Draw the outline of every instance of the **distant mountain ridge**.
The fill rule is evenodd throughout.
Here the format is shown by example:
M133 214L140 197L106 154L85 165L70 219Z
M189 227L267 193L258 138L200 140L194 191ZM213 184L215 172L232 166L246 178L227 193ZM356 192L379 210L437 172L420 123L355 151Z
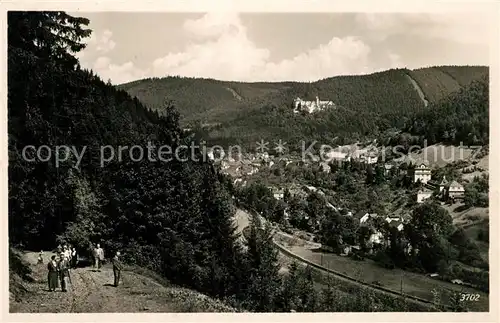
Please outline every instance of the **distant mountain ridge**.
M383 110L385 105L393 104L404 105L417 109L425 106L409 78L415 80L429 102L434 102L476 79L488 73L488 66L440 66L415 69L395 69L364 75L331 77L313 82L238 82L199 78L170 77L145 79L119 85L118 87L125 90L132 96L137 98L152 109L161 109L165 99L172 99L180 113L183 123L198 121L209 123L225 121L232 118L235 112L245 109L258 108L265 104L290 105L296 97L313 100L317 94L322 99L329 100L349 108L361 105L371 105L371 109ZM375 97L372 92L379 92Z
M201 131L200 135L208 140L212 139L218 143L248 142L261 137L269 138L279 136L294 140L310 136L327 141L340 135L349 138L360 138L366 135L375 135L381 130L391 128L402 129L415 116L476 80L489 77L489 68L485 66L439 66L411 70L407 69L394 69L365 75L339 76L324 79L313 82L261 82L249 83L178 77L153 78L136 81L117 86L137 98L147 106L160 112L164 101L172 99L181 116L181 124L192 129L201 128L201 124L217 124ZM293 100L299 97L304 100L313 100L317 99L331 101L336 105L334 111L320 111L308 116L298 115L293 116ZM284 121L288 124L280 126Z

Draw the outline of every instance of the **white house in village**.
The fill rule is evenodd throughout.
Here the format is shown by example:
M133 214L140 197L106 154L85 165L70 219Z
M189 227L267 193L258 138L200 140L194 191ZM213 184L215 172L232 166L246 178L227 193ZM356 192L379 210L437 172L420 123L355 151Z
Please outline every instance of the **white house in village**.
M374 152L373 151L362 155L361 156L360 158L361 162L368 164L373 164L377 163L378 159L378 155Z
M440 184L439 185L439 191L443 198L463 198L464 194L465 194L465 190L464 186L456 181L453 181L450 183L447 181L445 176L443 176L443 178Z
M432 191L428 189L424 188L424 189L419 190L417 194L417 203L423 203L426 199L430 198L433 194L433 191Z
M257 159L268 160L270 157L268 152L264 152L262 153L257 153L256 158Z
M280 200L284 199L284 191L283 189L279 189L271 186L267 188L272 192L274 198L278 200Z
M364 225L367 224L370 219L374 219L379 217L378 214L374 213L370 214L371 213L366 213L366 214L362 216L359 220L360 225Z
M414 182L416 182L420 179L420 182L425 184L426 183L431 179L431 170L428 165L428 163L424 161L416 165L415 164L414 175Z
M328 152L324 154L324 160L329 161L327 162L338 161L344 161L348 160L349 157L347 153L341 151L337 151L333 150Z
M316 100L312 101L307 101L303 100L299 97L298 97L293 101L294 109L294 113L298 113L302 111L309 112L307 113L312 113L316 111L320 111L326 108L330 107L334 107L336 105L331 101L321 101L318 96L316 96Z
M277 191L276 190L273 194L274 198L278 200L280 200L284 199L284 192L281 190Z
M329 164L325 162L321 162L323 163L320 163L320 166L323 172L328 173L332 172L331 171L331 168Z
M389 176L393 170L394 169L394 165L392 164L384 164L384 174L385 176Z
M384 237L382 233L378 231L372 234L371 234L368 240L369 243L376 244L382 244L384 241Z
M452 181L447 188L447 190L446 192L448 197L451 198L462 198L464 195L465 191L464 186L459 183L456 181Z

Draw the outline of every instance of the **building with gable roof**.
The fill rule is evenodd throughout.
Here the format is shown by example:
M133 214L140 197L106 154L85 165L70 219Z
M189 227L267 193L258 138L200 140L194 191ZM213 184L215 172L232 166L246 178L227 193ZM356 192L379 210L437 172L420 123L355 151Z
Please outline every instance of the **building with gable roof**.
M424 203L422 202L429 198L433 195L433 191L426 188L422 188L424 189L419 190L417 194L417 203Z
M453 180L448 186L446 192L447 197L450 198L454 199L457 198L463 198L465 191L464 186L456 181L457 180Z
M414 172L414 182L416 182L420 180L421 183L426 184L431 178L431 170L429 166L427 161L423 160L425 161L418 163L420 164L415 165Z

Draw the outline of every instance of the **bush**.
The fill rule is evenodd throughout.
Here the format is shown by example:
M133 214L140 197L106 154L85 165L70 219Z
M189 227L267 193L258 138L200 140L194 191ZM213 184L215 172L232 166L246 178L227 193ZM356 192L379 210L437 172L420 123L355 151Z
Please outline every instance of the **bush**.
M381 250L379 251L378 251L374 257L374 260L381 266L388 269L394 269L395 267L395 265L393 261L385 251Z
M477 240L479 240L480 241L489 243L489 230L487 229L481 229L478 231Z

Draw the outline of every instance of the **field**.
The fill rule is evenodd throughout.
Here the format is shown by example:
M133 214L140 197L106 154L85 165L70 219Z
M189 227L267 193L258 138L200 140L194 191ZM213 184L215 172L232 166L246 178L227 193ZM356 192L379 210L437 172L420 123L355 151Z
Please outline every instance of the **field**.
M485 221L468 227L465 230L467 236L474 241L475 244L479 247L481 254L481 256L484 260L489 261L489 243L482 241L478 240L478 234L480 230L489 230L489 222Z

